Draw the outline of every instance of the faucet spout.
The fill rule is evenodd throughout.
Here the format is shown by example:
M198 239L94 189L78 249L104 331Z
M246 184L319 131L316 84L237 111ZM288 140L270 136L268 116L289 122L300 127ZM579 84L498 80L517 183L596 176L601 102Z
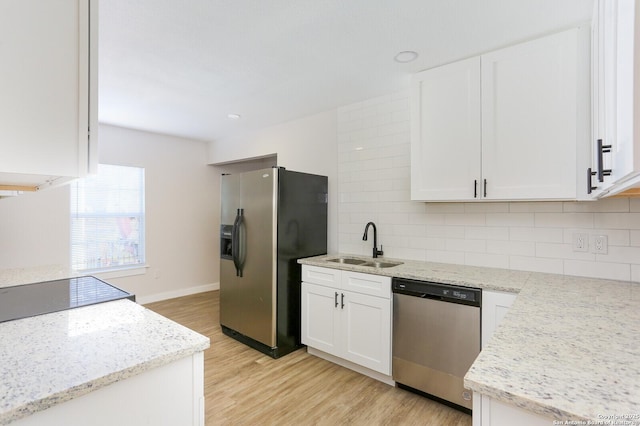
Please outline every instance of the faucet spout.
M374 237L373 242L373 258L376 258L383 255L382 247L382 245L380 250L377 249L377 229L375 223L371 222L368 222L365 227L363 238L363 241L367 241L368 237L368 231L370 226L374 227L373 228Z

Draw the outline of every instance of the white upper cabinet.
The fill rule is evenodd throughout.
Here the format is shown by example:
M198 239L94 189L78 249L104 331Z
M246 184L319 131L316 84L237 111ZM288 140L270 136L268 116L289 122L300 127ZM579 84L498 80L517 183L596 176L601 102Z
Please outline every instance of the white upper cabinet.
M412 96L411 115L412 131L411 162L411 195L413 200L457 200L474 198L474 184L481 177L481 120L480 57L475 57L470 59L425 71L416 75L412 82Z
M586 164L589 135L589 32L584 28L576 28L419 73L412 80L412 160L411 183L413 200L437 201L577 199L584 198L586 191L582 165Z
M0 69L0 184L1 190L20 189L33 190L82 176L92 171L97 162L97 2L88 0L37 1L33 0L3 0L0 4L0 55L2 62Z
M640 44L640 31L637 24L640 20L640 9L634 0L596 0L594 8L594 14L592 26L592 137L592 175L590 185L596 197L612 195L631 188L640 186L640 118L640 59L637 51Z

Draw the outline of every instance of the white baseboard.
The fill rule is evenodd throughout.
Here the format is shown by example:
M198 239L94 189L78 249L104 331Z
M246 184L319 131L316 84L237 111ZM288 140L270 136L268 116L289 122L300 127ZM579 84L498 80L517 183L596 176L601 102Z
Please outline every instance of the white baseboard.
M392 377L359 365L347 360L335 356L314 348L312 347L307 347L307 352L310 354L334 363L362 374L392 386L395 386L395 382Z
M146 304L175 298L199 293L208 291L219 290L219 282L198 286L167 292L159 293L151 295L136 297L136 302L139 304Z

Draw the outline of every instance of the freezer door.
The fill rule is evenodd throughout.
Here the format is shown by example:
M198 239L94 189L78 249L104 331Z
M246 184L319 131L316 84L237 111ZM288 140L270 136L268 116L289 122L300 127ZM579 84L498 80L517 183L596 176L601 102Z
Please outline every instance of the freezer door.
M221 259L220 306L220 320L221 324L270 347L276 347L276 269L275 265L276 255L276 233L277 204L276 200L277 188L277 169L266 169L237 175L241 183L232 190L238 191L227 196L231 199L238 198L238 204L232 207L230 212L225 204L225 199L222 200L223 207L222 220L235 220L238 208L243 210L244 234L239 243L244 245L240 250L244 255L244 263L240 277L232 260ZM228 194L230 190L224 187L226 179L223 179L222 195Z
M242 328L242 313L238 307L242 305L242 283L236 275L236 271L233 260L228 258L220 258L220 323L225 326L235 330ZM242 192L240 175L223 175L221 178L221 225L231 227L234 223L237 210L241 205L241 194Z

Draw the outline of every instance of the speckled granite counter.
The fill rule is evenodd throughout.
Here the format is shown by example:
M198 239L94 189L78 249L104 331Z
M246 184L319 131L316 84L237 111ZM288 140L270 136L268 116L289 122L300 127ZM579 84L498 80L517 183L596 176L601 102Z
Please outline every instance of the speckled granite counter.
M369 261L373 259L361 256L332 254L301 259L297 262L302 264L381 275L386 276L438 282L455 285L480 288L490 290L516 293L520 291L531 275L536 273L521 271L517 271L440 263L413 261L401 259L382 258L378 260L402 262L402 264L389 268L378 268L331 262L330 259L345 257L360 259Z
M407 261L402 265L391 268L375 268L338 264L326 261L339 255L330 255L299 260L300 263L375 274L435 281L501 291L518 292L518 297L492 338L482 351L465 377L465 386L474 391L538 414L566 421L602 421L607 416L640 415L640 283L635 283L457 265ZM640 424L640 418L631 416L629 424Z
M0 424L7 424L18 419L72 399L154 368L162 366L204 350L210 346L209 339L128 300L120 300L3 323L0 324L0 418Z
M465 385L474 391L533 412L560 420L601 421L619 416L629 416L623 424L640 425L640 284L546 274L532 274L504 319L465 377Z
M74 277L80 275L75 271L71 270L70 268L59 265L45 265L43 266L24 268L0 269L0 288L12 286L39 282L67 278Z

